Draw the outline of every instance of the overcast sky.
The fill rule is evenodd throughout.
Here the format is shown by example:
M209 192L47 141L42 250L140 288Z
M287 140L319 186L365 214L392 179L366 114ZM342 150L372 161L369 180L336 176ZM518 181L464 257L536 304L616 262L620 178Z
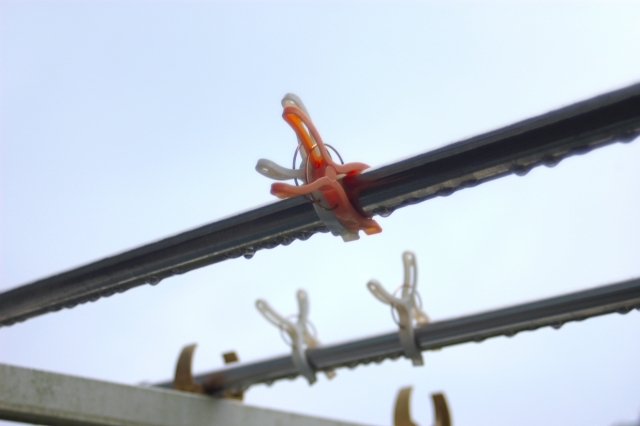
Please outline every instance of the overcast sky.
M280 98L289 91L301 96L325 141L336 147L345 159L380 166L640 81L640 3L364 2L1 2L1 15L1 217L1 291L271 202L270 181L253 170L259 157L288 165L296 144L293 132L281 118ZM640 141L612 146L565 160L554 168L537 168L524 177L511 176L403 209L378 220L384 232L349 243L327 234L208 267L92 303L0 329L0 362L129 384L170 379L181 346L198 341L194 370L200 372L221 367L221 353L234 348L242 360L255 360L288 352L275 327L264 321L253 305L261 297L282 313L295 313L295 290L304 288L309 292L312 319L324 344L391 331L394 326L388 309L370 295L364 284L374 277L391 290L402 282L401 252L408 249L417 253L420 291L430 318L440 320L640 276ZM425 366L415 368L405 359L338 371L337 378L310 386L302 379L252 387L245 396L249 404L376 425L389 425L397 389L414 384L413 418L424 426L432 423L430 392L445 391L456 425L612 425L640 418L640 312L569 323L559 330L545 329L424 353Z

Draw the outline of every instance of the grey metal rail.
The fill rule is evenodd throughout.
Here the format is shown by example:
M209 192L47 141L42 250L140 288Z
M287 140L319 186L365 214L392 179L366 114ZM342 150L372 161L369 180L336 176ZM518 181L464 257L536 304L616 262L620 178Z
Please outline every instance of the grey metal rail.
M640 132L640 83L626 88L606 94L387 166L344 179L343 183L353 204L367 214L387 216L396 209L438 196L446 196L456 191L513 173L523 175L537 165L555 166L562 159L619 141L626 142L633 140ZM65 272L0 293L0 326L4 326L49 312L91 301L144 284L156 284L162 279L221 261L242 256L249 258L258 250L288 244L297 239L305 240L317 232L328 232L309 203L300 197L279 202L244 213Z
M469 342L480 342L490 337L503 336L511 337L517 333L547 326L559 328L566 322L583 320L592 317L616 312L624 314L634 309L640 310L640 277L631 280L496 310L432 323L416 329L416 340L422 351ZM379 363L386 359L395 359L404 355L397 331L381 335L339 344L320 347L307 350L307 356L312 367L319 371L347 367L353 368L360 364ZM203 385L205 392L214 395L231 390L243 390L254 384L263 383L270 384L277 380L294 378L299 375L289 354L279 357L241 365L195 376L194 381ZM171 388L173 383L165 382L155 386Z

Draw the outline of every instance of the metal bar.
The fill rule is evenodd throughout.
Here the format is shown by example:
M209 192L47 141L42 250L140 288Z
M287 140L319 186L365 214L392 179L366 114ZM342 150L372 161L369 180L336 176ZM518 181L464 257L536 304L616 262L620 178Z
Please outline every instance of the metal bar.
M640 310L640 277L631 280L487 312L431 323L416 329L416 340L422 351L469 342L480 342L487 338L499 336L512 336L519 332L547 326L559 328L566 322L583 320L592 317L616 312L625 314L633 309ZM320 347L307 350L307 356L311 365L318 371L347 367L353 368L360 364L379 363L386 359L395 359L404 355L397 331L381 335L334 345ZM289 354L279 357L257 362L243 364L195 376L194 381L203 385L206 393L219 394L226 390L243 390L254 384L263 383L270 384L277 380L294 378L299 375ZM156 386L171 388L173 383L165 382Z
M435 197L449 195L455 191L514 173L522 175L537 165L555 166L562 159L619 141L626 142L633 140L640 132L640 83L632 86L600 96L390 165L346 178L343 183L353 204L367 214L387 216L396 209ZM91 301L144 284L156 284L164 278L218 262L242 256L249 258L258 250L288 244L297 239L305 240L315 233L327 231L308 202L301 197L279 202L244 213L62 273L21 286L0 294L0 325L7 325L49 312Z
M0 364L0 419L48 425L133 426L180 426L203 425L228 426L235 425L262 426L355 426L355 424L249 406L235 401L211 398L201 395L155 388L130 386Z

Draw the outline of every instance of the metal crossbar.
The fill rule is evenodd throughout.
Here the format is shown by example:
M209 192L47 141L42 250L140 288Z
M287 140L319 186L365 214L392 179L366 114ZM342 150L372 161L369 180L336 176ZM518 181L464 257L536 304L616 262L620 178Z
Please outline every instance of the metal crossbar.
M148 387L126 385L0 364L0 419L41 425L90 426L189 426L196 425L209 426L365 426L358 424L261 408L226 399L214 399L201 395Z
M496 310L432 323L416 328L416 342L422 351L431 350L468 342L480 342L490 337L503 336L511 337L520 332L550 326L557 329L569 321L580 321L592 317L616 312L625 314L634 309L640 310L640 277L631 280ZM306 353L310 364L316 371L325 371L347 366L353 368L360 364L379 363L387 359L396 359L404 355L398 332L394 332L338 344L309 349ZM261 361L243 364L195 376L194 381L201 385L206 393L218 395L226 391L240 391L260 382L270 384L277 380L294 378L299 375L290 354ZM155 386L169 388L173 386L172 382L165 382Z
M456 191L511 174L523 175L538 165L554 166L562 159L616 142L629 142L640 134L640 83L626 88L606 94L396 163L358 175L344 187L352 203L366 214L388 216L396 209L438 196L446 196ZM302 196L276 203L244 213L62 273L15 288L0 294L0 327L43 314L112 295L143 284L156 284L162 279L225 260L242 256L250 259L258 250L289 244L296 239L305 240L317 232L328 232L311 206Z

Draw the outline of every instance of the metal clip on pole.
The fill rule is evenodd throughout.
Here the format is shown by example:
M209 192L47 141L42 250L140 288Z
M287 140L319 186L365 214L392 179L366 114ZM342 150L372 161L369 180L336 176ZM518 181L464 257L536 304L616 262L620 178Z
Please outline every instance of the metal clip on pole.
M177 390L196 393L204 393L202 386L194 381L192 373L192 363L194 351L196 347L196 343L183 347L176 365L173 388Z
M194 381L192 371L192 362L195 349L198 344L192 344L183 347L179 356L176 366L174 377L173 388L177 390L202 394L206 393L203 385ZM226 391L222 396L223 398L239 400L242 401L244 393L243 391ZM231 351L222 354L225 364L233 363L240 361L235 351Z
M387 292L378 281L372 280L368 282L367 287L376 298L382 302L392 307L392 315L399 327L400 340L406 357L411 359L414 366L423 365L423 360L421 352L415 340L414 331L414 319L418 326L429 323L429 318L421 309L417 302L419 295L416 290L417 282L417 266L414 252L405 251L402 256L404 267L404 283L396 291L402 289L401 297L399 298ZM393 315L394 311L397 312L398 320Z
M308 380L309 384L313 384L316 380L316 376L315 371L308 361L306 354L306 349L315 347L320 344L315 335L310 332L308 325L312 324L308 321L309 305L307 293L302 289L297 292L297 297L299 312L295 323L277 313L267 302L261 299L256 301L256 306L259 312L269 321L289 336L292 353L292 359L297 370ZM332 370L327 370L325 373L329 379L333 378L336 373Z
M357 162L344 164L340 155L331 145L325 144L310 118L307 110L299 97L294 94L287 94L281 102L283 109L283 118L295 131L299 143L294 155L292 169L285 168L269 160L260 159L256 166L256 171L274 180L295 180L295 186L283 183L272 183L271 193L280 198L286 198L303 195L312 203L319 217L333 235L342 237L344 241L358 240L360 229L369 235L381 232L380 226L371 218L363 216L364 212L356 210L346 194L341 182L368 168L366 164ZM340 160L341 164L335 162L327 149L331 149ZM296 162L298 151L303 163L298 167ZM302 180L302 185L298 184L298 179Z
M399 390L396 400L396 403L394 413L394 426L417 426L417 424L412 421L410 411L410 398L412 390L411 386ZM434 411L434 415L435 419L434 426L452 426L450 413L444 393L435 393L431 395Z

